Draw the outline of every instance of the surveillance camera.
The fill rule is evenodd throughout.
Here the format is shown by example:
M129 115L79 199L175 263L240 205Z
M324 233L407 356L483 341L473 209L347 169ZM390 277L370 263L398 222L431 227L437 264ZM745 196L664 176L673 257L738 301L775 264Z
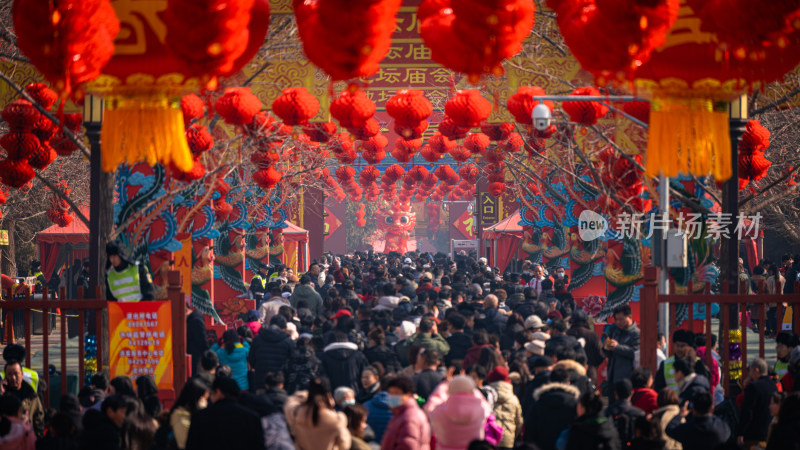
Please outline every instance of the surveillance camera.
M532 114L533 124L536 130L544 131L550 126L551 118L551 111L544 103L540 103L534 107Z

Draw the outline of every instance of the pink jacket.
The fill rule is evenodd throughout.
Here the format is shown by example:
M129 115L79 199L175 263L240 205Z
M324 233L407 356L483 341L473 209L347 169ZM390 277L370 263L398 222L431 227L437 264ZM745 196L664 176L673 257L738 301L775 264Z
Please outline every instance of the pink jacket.
M0 437L0 450L35 450L36 437L30 424L27 424L15 418L8 418L11 422L11 427L9 433L4 436Z
M430 414L431 424L436 441L437 450L465 450L472 440L482 440L484 436L484 426L487 416L481 400L470 394L457 394L449 397L447 401L439 406Z
M261 322L259 321L255 321L253 322L248 322L247 325L249 327L253 334L253 336L257 336L259 331L261 327Z
M381 445L381 450L430 450L430 443L431 439L430 426L424 412L418 407L416 401L412 398L407 402L393 410L393 417L388 424L383 437Z

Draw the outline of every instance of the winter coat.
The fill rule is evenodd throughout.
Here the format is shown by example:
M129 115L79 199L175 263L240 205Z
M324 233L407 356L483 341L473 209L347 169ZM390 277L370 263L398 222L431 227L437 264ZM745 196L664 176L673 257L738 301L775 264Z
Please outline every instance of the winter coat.
M287 424L282 412L276 412L260 418L264 435L265 449L274 450L295 450L295 445L289 432Z
M518 399L514 394L513 387L510 383L503 381L498 381L491 384L499 394L493 410L497 422L503 429L503 437L497 446L510 448L514 446L515 437L521 432L522 426L522 408Z
M632 405L642 410L648 415L658 408L657 403L657 398L658 394L655 390L648 388L635 388L631 400Z
M596 450L619 450L622 448L617 431L614 426L612 421L602 416L590 417L580 416L570 428L567 440L566 450L585 450L589 449Z
M457 332L446 339L447 342L451 349L445 357L445 364L450 365L453 360L463 360L465 357L468 351L472 346L472 338L469 334L462 332Z
M691 374L688 375L678 383L679 389L679 397L682 403L687 401L692 402L692 397L695 392L706 391L710 392L710 384L707 378L703 375Z
M247 322L246 324L250 329L253 334L253 337L257 335L262 325L260 320L255 320L257 321Z
M570 385L577 387L582 394L590 391L594 391L594 386L591 381L587 376L587 372L583 365L573 360L563 360L557 362L554 366L554 368L563 368L568 372Z
M392 417L392 412L386 402L388 397L387 392L381 391L370 400L365 402L363 406L367 408L369 412L367 419L367 423L375 434L375 441L380 442L388 424Z
M472 366L478 362L481 352L484 348L491 347L490 343L485 345L475 346L470 347L467 353L464 357L463 361L462 366L466 373Z
M666 441L665 450L682 450L681 444L666 434L666 428L675 416L680 414L680 407L677 405L667 405L654 411L653 412L653 416L659 420L659 424L661 429L662 435Z
M81 449L104 450L122 450L122 440L120 430L107 416L98 410L91 409L86 411L83 418L83 432L79 438Z
M248 367L247 362L250 349L250 345L246 341L243 343L236 343L233 350L230 354L223 346L222 348L216 343L212 346L211 350L215 352L218 356L220 364L231 366L232 376L239 386L240 390L249 390L248 371Z
M301 301L305 303L307 308L316 316L324 314L322 298L312 285L307 285L301 284L296 287L290 297L291 306L298 310L298 305Z
M209 349L204 321L204 314L196 309L186 317L187 323L186 334L187 338L186 349L187 354L191 355L192 369L192 375L197 375L200 371L200 365L202 357L205 351Z
M682 419L680 415L676 415L666 427L666 434L670 437L682 444L683 450L704 450L715 449L721 444L727 442L731 434L731 430L723 420L713 415L703 416L692 416L688 418L685 423L681 423Z
M11 390L6 387L6 395L12 395L18 398L22 404L22 408L28 412L29 419L32 425L34 432L38 438L44 434L44 409L38 395L28 382L22 380L20 390Z
M185 407L181 406L172 411L169 417L170 426L177 446L180 449L184 449L186 445L186 441L188 437L189 430L191 423L191 413Z
M436 350L439 354L439 358L444 358L448 353L450 349L449 345L445 339L439 334L432 335L429 333L415 333L403 342L399 343L394 347L396 351L401 364L410 362L407 361L408 349L414 345L420 345L428 349Z
M505 330L508 319L508 316L502 313L496 308L484 309L484 318L482 322L487 331L487 332L501 335Z
M577 387L562 383L548 383L538 389L534 393L535 402L525 417L525 431L523 435L525 442L533 442L543 450L551 450L555 448L556 441L563 430L567 429L575 417L577 400L581 394Z
M272 324L271 326L260 328L258 335L253 340L248 359L254 371L254 382L263 384L265 377L268 372L278 372L284 369L287 362L291 357L295 347L294 343L287 334L282 331Z
M265 390L264 396L277 410L282 411L288 398L287 392L283 389L279 388L270 388Z
M358 393L361 388L360 379L363 370L369 365L366 358L362 353L358 351L357 345L349 342L336 342L325 347L321 360L321 373L329 378L332 389L342 386L349 387Z
M433 369L426 369L412 376L412 380L415 384L417 396L423 399L427 399L437 386L441 383L445 376Z
M615 401L609 405L605 412L606 417L613 421L618 433L620 441L625 446L636 437L635 428L635 420L640 417L645 417L645 413L640 409L633 406L627 398Z
M15 418L7 418L11 423L9 432L5 435L0 437L0 450L35 450L36 446L36 437L31 425Z
M364 353L370 364L377 362L381 363L387 372L388 373L395 373L402 369L402 367L398 359L398 355L391 348L386 345L378 345L364 349Z
M299 391L288 398L284 408L284 413L291 432L295 439L295 444L298 450L349 450L351 442L351 436L347 428L347 419L344 413L324 408L319 409L318 420L315 426L312 421L311 408L304 403L307 398L307 391Z
M205 409L197 411L192 415L190 428L186 444L186 450L206 449L229 450L248 448L264 448L264 438L260 418L255 412L241 405L233 399L223 398L210 405Z
M320 375L320 362L315 353L310 347L298 346L293 350L292 355L288 362L286 370L285 388L288 393L291 394L299 390L306 390L311 379L312 380Z
M487 418L486 412L483 408L481 400L470 394L457 394L449 396L448 400L430 413L431 425L436 442L436 449L441 450L464 450L472 440L482 440L484 436L484 424Z
M605 354L603 353L602 344L599 338L595 332L583 326L576 325L567 330L566 334L574 337L577 339L583 338L585 342L583 347L587 358L587 362L590 367L595 368L601 365L606 358Z
M430 426L427 418L424 413L417 405L416 401L413 398L393 410L393 416L391 420L388 424L381 441L381 450L430 450L431 432Z
M617 347L612 351L604 349L604 353L609 359L607 371L608 375L608 380L611 385L622 379L630 379L633 370L635 353L640 347L640 332L636 323L632 323L627 329L623 330L614 325L608 333L608 338L616 340L618 343Z
M373 310L388 310L392 311L398 307L400 301L399 297L393 296L381 296L378 300Z
M744 390L744 401L740 413L740 420L737 429L737 436L743 436L745 441L766 441L768 428L772 418L769 411L769 404L771 395L777 391L777 385L766 375L757 380L750 382Z
M791 415L776 423L772 429L767 445L766 450L800 450L800 411L793 411Z

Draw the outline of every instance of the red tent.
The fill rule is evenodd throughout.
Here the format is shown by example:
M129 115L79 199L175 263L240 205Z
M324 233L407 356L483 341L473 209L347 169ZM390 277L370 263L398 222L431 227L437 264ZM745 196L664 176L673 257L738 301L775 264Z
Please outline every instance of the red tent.
M522 259L519 253L523 237L523 230L521 225L519 225L520 219L519 209L507 218L483 230L483 238L489 241L491 248L491 265L497 267L502 272L504 271L513 258Z
M308 231L292 223L287 221L288 227L283 229L284 247L284 251L282 257L282 263L293 269L295 273L304 272L307 270L309 259L309 251L308 247L309 233Z
M73 221L68 227L60 227L55 224L37 234L35 239L38 246L42 273L49 280L53 272L65 267L71 267L74 260L81 260L89 257L89 228L78 218L73 213ZM89 214L88 208L82 208L81 213L88 218Z

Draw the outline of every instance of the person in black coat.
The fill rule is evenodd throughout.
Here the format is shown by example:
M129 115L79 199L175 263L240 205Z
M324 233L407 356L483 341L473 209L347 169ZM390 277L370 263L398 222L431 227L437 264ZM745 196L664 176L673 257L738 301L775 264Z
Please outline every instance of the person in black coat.
M581 394L577 387L569 385L569 376L566 370L562 368L552 370L549 377L550 383L546 384L534 392L534 398L535 402L524 418L524 433L523 438L525 442L533 442L543 450L551 450L555 448L556 441L561 434L569 425L575 417L577 400Z
M684 403L680 414L676 414L666 428L666 434L673 439L681 443L683 450L712 450L727 442L731 434L729 426L721 419L713 415L713 396L707 391L697 391L692 398L692 415L689 416L688 402ZM687 422L680 423L685 417Z
M447 315L448 330L450 334L446 339L450 347L450 351L445 356L445 364L449 366L453 360L463 360L469 350L472 346L472 336L464 331L466 324L466 318L460 313L454 312Z
M603 403L601 398L591 391L580 396L576 406L577 418L569 429L566 439L566 450L602 449L607 450L618 450L622 448L617 431L612 422L602 414Z
M768 375L768 367L765 360L758 358L752 361L749 366L749 377L750 381L744 389L744 398L740 414L740 419L737 429L737 440L739 445L748 444L743 448L766 442L769 426L772 419L769 410L770 397L777 391L777 386Z
M278 411L282 411L285 404L288 398L288 394L284 388L284 383L285 379L283 373L279 372L268 372L265 378L264 383L266 388L264 395Z
M258 334L253 340L248 359L254 371L254 379L257 384L263 383L268 372L276 372L283 371L285 366L292 356L295 346L289 335L285 332L287 322L285 317L280 314L273 316L268 327L261 326Z
M677 383L679 396L682 402L690 402L696 392L706 391L710 392L710 383L707 377L694 373L694 365L690 357L685 358L676 358L674 364L675 379Z
M597 384L597 369L606 358L602 348L602 344L597 334L590 327L587 313L582 310L577 310L573 312L571 319L571 327L567 330L566 334L572 336L577 339L583 338L585 343L583 346L584 351L587 357L587 363L588 365L587 374L594 384Z
M624 379L617 381L614 387L616 400L611 403L605 411L605 415L613 421L618 433L621 443L627 446L635 437L635 424L637 419L646 417L644 411L632 405L631 400L633 389L631 381Z
M386 336L382 329L376 327L369 333L368 338L369 346L364 350L364 354L370 364L376 363L380 363L387 373L394 373L399 372L402 368L397 355L390 347L386 345Z
M264 435L259 416L251 410L241 405L237 401L239 394L239 386L233 378L219 376L215 380L212 389L211 399L213 403L207 408L193 413L185 450L210 449L217 450L260 449L264 448Z
M192 369L192 376L197 375L200 370L200 365L203 355L209 348L207 339L203 313L196 309L187 316L187 326L186 330L187 340L187 353L191 355Z
M363 353L359 352L356 344L350 343L347 335L339 331L334 333L334 342L326 346L320 359L322 372L330 381L331 387L335 389L339 387L344 386L351 388L357 394L362 388L360 384L360 378L363 371L369 364Z
M126 418L127 408L127 401L121 395L111 395L104 399L100 410L91 409L87 409L83 418L83 431L80 437L80 448L98 450L122 450L122 444L121 430Z
M318 377L320 372L320 362L312 346L310 338L305 336L299 338L288 362L285 373L286 390L288 394L292 394L297 391L307 389L310 380Z
M787 396L781 404L777 418L777 423L774 425L767 443L766 450L800 450L800 393L796 392Z

